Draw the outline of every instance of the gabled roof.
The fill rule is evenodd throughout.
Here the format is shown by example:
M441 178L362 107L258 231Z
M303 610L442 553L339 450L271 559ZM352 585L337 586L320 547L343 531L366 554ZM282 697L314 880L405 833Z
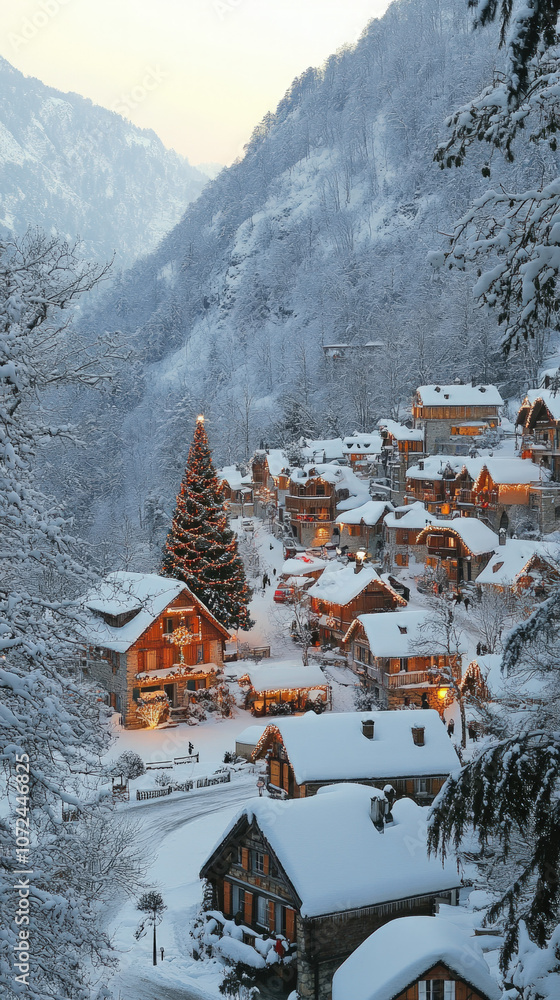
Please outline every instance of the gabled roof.
M103 582L88 593L84 599L84 606L89 612L80 630L86 644L125 653L181 593L186 592L188 603L194 603L225 637L229 637L228 631L182 581L153 574L143 574L118 571L108 575ZM121 627L109 625L98 615L118 616L136 611L133 618Z
M514 585L519 578L530 570L531 563L536 559L540 559L551 567L557 570L560 562L560 546L533 540L508 539L505 545L498 546L494 554L485 568L476 579L476 584L506 587Z
M472 383L460 384L454 383L450 385L426 385L418 387L417 396L421 404L425 406L474 406L478 405L491 406L503 406L503 400L495 385L473 385Z
M442 655L441 641L433 638L433 629L429 628L433 621L433 616L427 611L398 610L394 611L359 615L349 629L348 636L355 630L357 623L363 626L371 652L376 657L401 658L416 656Z
M394 508L391 503L386 501L376 501L370 500L359 506L337 515L336 520L337 524L349 524L356 525L363 524L369 526L376 525L386 512L390 511Z
M217 472L217 478L221 481L226 481L231 489L239 489L244 484L249 484L253 481L251 475L243 476L236 466L232 465L233 466L226 466Z
M362 943L339 968L334 974L332 1000L392 1000L421 978L424 973L441 963L487 1000L500 1000L503 992L491 976L481 948L470 927L465 928L439 916L399 917L383 925Z
M268 660L258 665L248 667L243 676L249 676L252 688L258 693L283 689L310 689L323 687L328 684L328 680L317 664L304 665L293 661L278 661Z
M421 501L417 501L405 508L401 507L396 509L394 513L387 514L384 520L385 525L390 529L398 528L405 530L420 530L427 525L437 521L436 516L425 509L424 505ZM396 515L404 510L400 517Z
M280 571L280 576L295 576L308 575L323 569L327 566L327 561L314 556L310 556L305 553L301 553L286 560L283 564Z
M366 455L380 455L383 447L383 440L378 432L368 433L356 433L346 436L343 441L344 454Z
M287 455L285 451L281 449L270 449L267 453L267 462L269 473L273 478L278 477L284 470L288 470L290 468Z
M424 529L417 538L420 543L430 534L447 533L453 533L463 542L469 553L476 556L492 552L499 544L498 535L489 528L481 521L474 517L459 517L448 520L439 519Z
M254 755L255 760L264 752L270 738L275 732L280 734L298 784L313 781L353 781L449 774L459 766L457 755L436 710L403 710L317 714L311 711L300 717L274 719L262 733ZM424 746L415 745L412 738L412 727L424 727ZM374 738L370 739L363 735L361 722L365 720L374 720Z
M367 563L356 573L354 563L345 564L334 560L328 565L314 585L308 591L309 596L334 604L344 606L351 602L372 583L378 583L380 588L385 590L398 599L398 603L406 604L403 598L394 591L389 584L382 580L374 568Z
M530 425L532 415L538 411L540 404L544 405L548 411L553 421L560 421L560 393L554 393L549 389L539 388L528 391L521 405L520 412L524 411L528 411L525 421L526 425Z
M318 440L308 439L304 439L305 443L302 449L303 456L311 461L315 460L316 456L324 455L323 462L329 462L343 458L343 443L341 438L335 438L333 439L322 439Z
M322 788L314 797L273 802L265 798L253 798L234 818L202 868L201 875L205 874L219 855L232 833L255 821L301 901L300 913L305 918L346 911L418 895L437 894L458 886L460 882L454 863L448 862L442 867L441 860L427 857L426 838L428 808L419 807L409 799L399 799L393 806L394 823L386 825L381 834L370 819L370 806L374 790L368 787L349 783Z
M417 428L410 428L405 425L390 419L381 418L378 422L378 426L382 429L386 429L393 438L398 441L404 440L419 441L423 441L424 435L423 429Z

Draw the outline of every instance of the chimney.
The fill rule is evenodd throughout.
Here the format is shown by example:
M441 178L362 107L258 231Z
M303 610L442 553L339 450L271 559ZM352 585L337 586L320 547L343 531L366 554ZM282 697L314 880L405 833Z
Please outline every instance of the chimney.
M373 824L380 833L384 832L384 818L388 808L388 803L383 792L377 792L377 794L371 798L370 805L370 816Z
M370 719L366 720L362 720L362 732L365 737L370 740L373 740L374 736L374 720Z
M425 727L421 726L416 726L411 728L412 736L414 745L419 746L425 746Z

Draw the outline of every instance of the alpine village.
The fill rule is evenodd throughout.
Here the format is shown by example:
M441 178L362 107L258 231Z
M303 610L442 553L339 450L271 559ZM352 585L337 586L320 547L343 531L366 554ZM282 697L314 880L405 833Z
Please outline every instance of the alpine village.
M166 5L109 5L75 4L54 0L17 6L9 0L0 27L0 165L0 776L0 996L17 1000L560 1000L560 219L558 3L418 0L280 5L244 0ZM337 54L300 74L243 145L241 119L267 75L317 57L319 41ZM162 134L177 126L208 155L197 167L156 135L159 113ZM236 51L235 70L225 82L226 54ZM371 20L351 35L366 6Z

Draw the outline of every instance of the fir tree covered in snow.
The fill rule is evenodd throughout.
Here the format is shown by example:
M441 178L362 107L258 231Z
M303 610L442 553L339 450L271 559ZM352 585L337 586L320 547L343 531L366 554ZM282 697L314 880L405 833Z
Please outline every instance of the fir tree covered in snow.
M247 584L243 565L238 550L236 537L228 525L223 487L218 480L213 465L203 418L198 417L193 440L189 452L186 469L177 499L177 505L165 547L162 573L184 581L193 592L225 627L248 629L252 625L248 610L251 592Z

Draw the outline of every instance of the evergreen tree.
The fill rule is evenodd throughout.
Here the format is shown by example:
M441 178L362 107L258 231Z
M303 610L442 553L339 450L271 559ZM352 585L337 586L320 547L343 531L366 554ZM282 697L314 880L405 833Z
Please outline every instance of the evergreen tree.
M184 581L191 590L208 608L225 627L247 629L253 625L248 610L251 592L247 584L243 565L238 552L236 536L228 526L223 487L218 480L213 465L203 419L199 416L189 453L185 473L177 499L177 505L165 547L162 574Z

